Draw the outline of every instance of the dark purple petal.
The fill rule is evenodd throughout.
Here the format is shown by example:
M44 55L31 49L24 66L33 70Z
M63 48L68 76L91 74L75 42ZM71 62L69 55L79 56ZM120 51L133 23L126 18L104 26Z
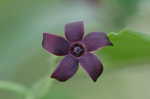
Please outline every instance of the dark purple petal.
M111 41L109 39L106 34L107 33L101 32L91 32L93 33L88 33L90 34L86 35L83 41L85 44L88 50L89 51L93 51L98 49L99 48L106 47L104 46L112 45Z
M51 77L56 79L60 81L65 81L72 77L74 75L78 68L78 60L71 56L72 55L68 55L64 57L64 58L60 63L57 68L51 76Z
M45 33L43 33L43 36L42 47L49 52L54 54L60 56L66 55L68 53L69 45L68 41L67 41L62 37L51 34Z
M70 23L65 25L65 35L67 39L68 40L72 42L73 41L78 41L82 40L82 38L84 34L84 26L82 21L78 21L80 22L76 22Z
M92 79L94 81L96 81L98 77L102 74L103 70L103 66L101 62L100 62L96 56L90 53L86 53L85 55L81 56L81 59L80 57L79 61L81 65L86 71Z

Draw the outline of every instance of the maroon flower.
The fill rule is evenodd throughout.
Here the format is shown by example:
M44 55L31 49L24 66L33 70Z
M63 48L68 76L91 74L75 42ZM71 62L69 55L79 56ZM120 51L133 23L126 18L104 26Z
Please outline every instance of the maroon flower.
M53 73L51 76L51 77L56 79L60 81L65 81L72 77L74 75L78 68L79 63L86 71L92 79L94 81L98 80L97 79L101 74L103 70L103 66L102 64L95 55L91 53L91 52L103 47L110 45L112 45L112 44L106 34L107 33L101 32L94 32L90 33L83 38L84 32L84 26L82 21L78 21L80 22L76 22L70 23L65 25L65 36L67 40L65 40L65 38L52 34L47 33L43 33L43 36L42 47L49 52L58 56L65 56L64 58L59 64L57 68Z

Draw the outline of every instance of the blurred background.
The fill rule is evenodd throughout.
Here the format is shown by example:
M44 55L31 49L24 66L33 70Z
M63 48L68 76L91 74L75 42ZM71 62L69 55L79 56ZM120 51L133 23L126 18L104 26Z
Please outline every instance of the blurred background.
M150 77L149 79L150 71L150 35L150 0L0 0L0 99L92 99L150 99ZM84 21L86 33L97 31L110 32L118 33L118 36L112 36L111 39L115 46L102 49L102 50L97 52L98 57L103 61L104 67L105 69L102 75L95 84L92 80L91 80L82 68L80 68L76 75L68 81L64 83L49 79L49 76L56 67L58 62L62 57L56 57L49 54L41 47L42 36L42 32L47 32L54 33L58 35L63 35L64 31L64 24L75 21ZM54 61L55 58L58 60Z

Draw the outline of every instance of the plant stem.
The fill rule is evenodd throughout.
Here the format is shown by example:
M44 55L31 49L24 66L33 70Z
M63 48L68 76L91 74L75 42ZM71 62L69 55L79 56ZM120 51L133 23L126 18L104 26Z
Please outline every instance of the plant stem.
M47 75L45 76L41 79L37 81L37 82L33 84L31 89L25 98L26 99L40 99L46 95L49 91L51 86L52 86L53 81L54 80L48 77L50 76ZM51 59L50 63L51 61L50 65L51 67L55 65L56 63L57 57L55 56L51 56L50 60ZM51 68L50 71L51 69L50 73L53 69Z
M11 82L5 81L0 81L0 89L6 90L18 93L19 94L25 95L24 96L28 93L29 89L22 85Z
M22 85L16 83L5 81L0 81L0 89L6 90L10 91L15 92L24 96L25 96L25 99L39 99L45 96L49 91L53 81L54 80L50 79L46 74L46 78L45 76L37 82L32 85L32 88L28 88ZM50 65L53 66L55 65L57 58L56 56L51 56L51 61Z

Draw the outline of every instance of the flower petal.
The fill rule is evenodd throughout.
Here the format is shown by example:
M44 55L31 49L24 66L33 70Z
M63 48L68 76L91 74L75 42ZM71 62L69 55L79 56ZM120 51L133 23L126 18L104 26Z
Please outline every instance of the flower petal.
M62 37L51 34L45 33L43 33L43 36L42 47L49 52L54 54L60 56L66 55L68 52L69 45L68 41L67 41Z
M94 81L96 81L98 77L102 74L103 70L103 66L101 62L100 62L96 56L90 53L86 53L86 54L80 57L79 61L81 65L86 71L92 79Z
M112 45L111 41L109 39L106 34L107 33L101 32L91 32L93 33L88 33L90 34L86 35L83 41L84 42L86 46L88 51L93 51L98 49L99 48L106 47L104 46Z
M51 76L51 77L56 79L60 81L65 81L72 77L74 75L78 68L78 60L71 56L72 55L69 55L65 56L65 57L60 63L57 68L53 73Z
M68 40L72 42L73 41L77 41L82 40L82 38L84 34L84 26L82 21L78 21L78 22L69 23L65 25L65 35L67 39Z

